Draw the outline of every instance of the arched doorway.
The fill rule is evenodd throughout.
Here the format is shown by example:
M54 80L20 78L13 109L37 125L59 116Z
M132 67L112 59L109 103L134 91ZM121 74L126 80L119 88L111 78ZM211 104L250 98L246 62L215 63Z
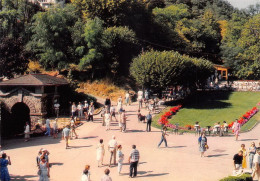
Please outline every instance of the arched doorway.
M24 103L23 102L19 102L19 103L14 104L12 108L11 109L11 116L10 123L7 123L9 124L4 127L6 127L8 132L12 135L15 135L20 134L24 132L24 127L26 122L29 122L30 124L30 110L28 106Z

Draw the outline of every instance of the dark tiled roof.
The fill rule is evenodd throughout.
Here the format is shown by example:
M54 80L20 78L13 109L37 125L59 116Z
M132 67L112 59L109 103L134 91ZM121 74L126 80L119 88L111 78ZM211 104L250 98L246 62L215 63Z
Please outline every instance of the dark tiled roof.
M64 79L63 78L59 78L45 74L27 74L29 75L25 75L15 78L11 79L6 81L0 82L0 86L15 86L19 85L34 86L44 86L61 85L65 85L69 83Z

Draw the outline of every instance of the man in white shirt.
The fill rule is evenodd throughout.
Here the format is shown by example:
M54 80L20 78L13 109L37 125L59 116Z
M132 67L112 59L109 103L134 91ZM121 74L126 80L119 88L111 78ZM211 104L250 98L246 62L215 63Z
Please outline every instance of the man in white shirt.
M78 116L79 118L83 117L83 106L80 101L77 107L78 112Z
M138 91L138 97L139 109L143 108L142 107L142 103L143 99L142 101L143 97L143 91L139 90L141 91Z
M116 111L115 107L112 105L111 104L110 111L111 116L111 120L112 122L112 117L116 118L115 119L116 122L117 120L117 119L115 115L115 111Z
M260 164L259 166L260 162L260 149L258 146L257 151L257 153L255 155L253 160L254 168L252 175L252 177L253 179L256 173L258 180L259 181L260 181Z
M111 166L111 162L113 157L114 157L114 165L116 165L116 153L117 141L115 139L117 138L113 135L111 140L109 141L108 145L108 149L111 154L110 159L109 168Z
M77 108L75 102L73 102L72 107L72 116L75 117L76 115Z
M46 130L47 130L45 134L46 135L51 136L50 129L50 120L48 118L46 121Z
M59 116L59 110L60 104L57 102L55 102L54 106L55 114L58 119Z
M30 123L26 122L25 131L24 130L25 138L25 142L29 141L30 135L30 129L29 124Z
M129 105L130 105L130 98L129 100L130 96L129 92L128 91L125 95L125 100L126 106Z

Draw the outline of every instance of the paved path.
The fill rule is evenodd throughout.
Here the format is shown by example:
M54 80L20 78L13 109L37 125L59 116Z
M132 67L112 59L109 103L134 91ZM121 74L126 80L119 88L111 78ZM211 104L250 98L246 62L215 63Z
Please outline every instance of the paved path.
M136 144L141 156L140 163L138 169L138 177L133 179L140 181L173 181L216 181L230 174L233 168L232 160L233 156L238 150L241 144L245 143L247 148L253 140L258 144L259 140L260 124L250 132L243 134L239 137L240 141L234 141L234 136L226 137L208 137L208 141L210 149L206 152L207 157L201 158L198 149L197 138L193 134L177 135L172 135L168 136L168 148L164 148L164 143L158 150L157 145L160 140L161 135L160 130L153 128L151 133L144 132L146 125L137 121L137 104L125 107L128 116L127 127L127 133L120 133L116 123L112 123L112 130L106 132L104 127L101 126L101 119L97 116L94 123L88 122L76 129L80 139L70 141L71 149L66 150L64 141L59 139L53 139L49 137L43 137L33 138L30 142L24 143L22 139L18 139L6 141L5 150L11 157L12 165L8 168L14 180L37 180L37 169L35 159L39 149L43 147L50 151L50 161L53 165L50 172L52 181L76 181L80 179L83 168L87 164L91 165L91 181L99 181L106 166L98 168L96 160L96 146L101 138L104 139L105 146L107 149L107 143L114 134L118 141L123 147L122 151L127 158L131 150L131 145ZM122 181L133 180L128 177L129 169L129 165L125 163L122 170L123 176L118 176L117 171L117 167L111 167L111 175L114 181ZM109 159L109 155L106 148L104 163L108 165Z

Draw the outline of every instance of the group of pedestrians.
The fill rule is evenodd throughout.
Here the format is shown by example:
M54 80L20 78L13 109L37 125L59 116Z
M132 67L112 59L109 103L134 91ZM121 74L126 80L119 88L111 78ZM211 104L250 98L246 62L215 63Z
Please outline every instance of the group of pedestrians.
M236 175L240 174L244 171L242 170L248 168L252 171L252 174L253 178L256 174L258 178L259 181L260 177L260 170L259 166L260 162L260 144L259 142L259 147L256 147L255 143L253 141L248 149L246 149L245 144L241 144L241 148L237 151L239 152L235 154L233 158L234 168L234 170L233 174Z
M120 132L126 132L126 123L127 117L124 109L123 108L122 98L121 95L118 99L117 104L117 109L113 106L115 105L111 105L111 102L109 98L107 98L105 102L105 106L102 111L101 116L102 118L103 116L103 126L106 126L106 131L110 130L110 124L114 117L116 123L117 121L119 126Z
M118 144L115 136L112 136L112 138L108 143L108 147L107 147L110 159L109 160L109 165L107 166L111 167L112 164L118 166L118 167L117 171L120 176L123 164L123 162L125 157L122 151L122 145ZM135 177L137 174L137 167L140 157L139 151L136 149L136 145L132 145L132 150L129 156L128 162L130 163L130 170L129 177ZM103 161L105 153L105 147L103 141L103 139L100 139L98 144L97 147L97 161L98 167L102 166L104 165Z
M92 122L94 121L93 118L95 107L94 108L94 103L92 102L91 101L89 105L87 101L86 102L85 100L83 105L80 101L78 105L77 106L75 102L72 103L71 109L71 113L73 117L77 117L81 118L86 117L84 118L88 121L92 121Z

